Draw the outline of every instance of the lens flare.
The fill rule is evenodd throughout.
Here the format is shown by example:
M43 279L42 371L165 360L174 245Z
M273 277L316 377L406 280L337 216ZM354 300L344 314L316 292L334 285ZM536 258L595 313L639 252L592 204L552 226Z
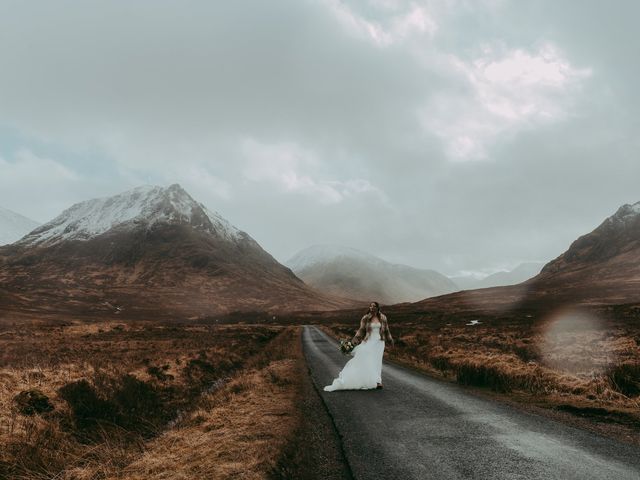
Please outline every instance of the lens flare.
M610 334L605 325L604 321L593 313L586 310L574 307L561 309L553 313L544 320L538 347L544 363L548 366L574 374L591 376L603 373L616 359L614 344Z

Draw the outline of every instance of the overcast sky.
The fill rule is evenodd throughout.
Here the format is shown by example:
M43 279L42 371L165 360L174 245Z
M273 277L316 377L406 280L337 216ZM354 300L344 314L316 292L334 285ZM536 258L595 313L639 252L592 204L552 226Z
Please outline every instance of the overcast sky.
M77 201L118 193L142 184L181 184L191 195L248 233L281 262L313 243L335 243L364 250L390 261L438 270L449 275L471 272L489 273L527 261L547 261L562 253L575 238L592 230L622 204L640 202L640 93L640 42L637 35L640 1L449 0L427 1L375 0L356 2L334 0L246 1L76 1L36 2L0 0L0 205L44 223Z

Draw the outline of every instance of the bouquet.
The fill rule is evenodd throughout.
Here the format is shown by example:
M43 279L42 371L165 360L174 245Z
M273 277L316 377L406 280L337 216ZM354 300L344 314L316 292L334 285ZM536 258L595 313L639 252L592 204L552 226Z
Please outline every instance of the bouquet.
M341 339L340 342L340 349L343 354L348 355L346 354L351 354L352 351L355 347L351 341L347 339Z

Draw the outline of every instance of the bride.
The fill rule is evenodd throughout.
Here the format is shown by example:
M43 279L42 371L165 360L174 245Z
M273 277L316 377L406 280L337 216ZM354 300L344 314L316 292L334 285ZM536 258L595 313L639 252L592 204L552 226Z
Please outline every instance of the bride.
M387 318L380 310L378 302L371 302L368 313L362 317L359 328L353 339L353 343L358 343L351 353L355 356L346 363L338 377L334 379L332 384L324 387L325 391L353 389L365 389L382 388L381 372L383 355L385 347L385 339L393 345L394 341L389 331Z

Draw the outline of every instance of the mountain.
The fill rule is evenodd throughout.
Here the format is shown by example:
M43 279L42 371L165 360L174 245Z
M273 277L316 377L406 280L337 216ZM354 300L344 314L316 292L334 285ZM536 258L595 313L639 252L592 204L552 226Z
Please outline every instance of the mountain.
M17 242L0 248L0 285L4 291L0 301L26 310L86 313L123 312L134 315L206 316L237 311L262 311L323 310L353 305L353 302L324 295L313 290L261 248L253 238L195 200L178 184L169 187L143 186L112 197L89 200L74 205L49 222L37 228Z
M543 308L564 305L615 305L640 303L640 202L630 205L624 205L591 232L576 239L565 252L544 266L538 275L517 285L481 289L459 292L413 304L411 308L456 311L480 309Z
M640 300L640 201L632 205L624 205L618 209L616 213L606 219L593 231L580 237L571 244L568 250L544 266L540 274L533 279L532 286L539 294L551 293L562 298L577 298L584 302L603 303L626 303Z
M640 201L632 205L624 205L618 209L616 213L606 219L592 232L580 237L572 243L568 250L542 268L542 274L547 276L562 272L576 271L588 267L614 263L618 263L623 259L632 261L632 267L638 267L640 262L640 256L633 255L640 250Z
M21 238L39 225L39 223L7 209L0 207L0 245L10 244Z
M485 288L497 286L514 285L525 281L537 275L541 270L545 264L541 262L527 262L519 265L514 269L510 271L500 271L480 279L475 278L471 276L465 276L451 277L451 280L463 289L470 289Z
M285 263L308 285L328 294L360 299L365 302L376 301L385 304L413 301L458 290L456 285L445 276L435 271L414 268L404 265L390 263L367 253L351 248L334 245L315 245L300 251Z

